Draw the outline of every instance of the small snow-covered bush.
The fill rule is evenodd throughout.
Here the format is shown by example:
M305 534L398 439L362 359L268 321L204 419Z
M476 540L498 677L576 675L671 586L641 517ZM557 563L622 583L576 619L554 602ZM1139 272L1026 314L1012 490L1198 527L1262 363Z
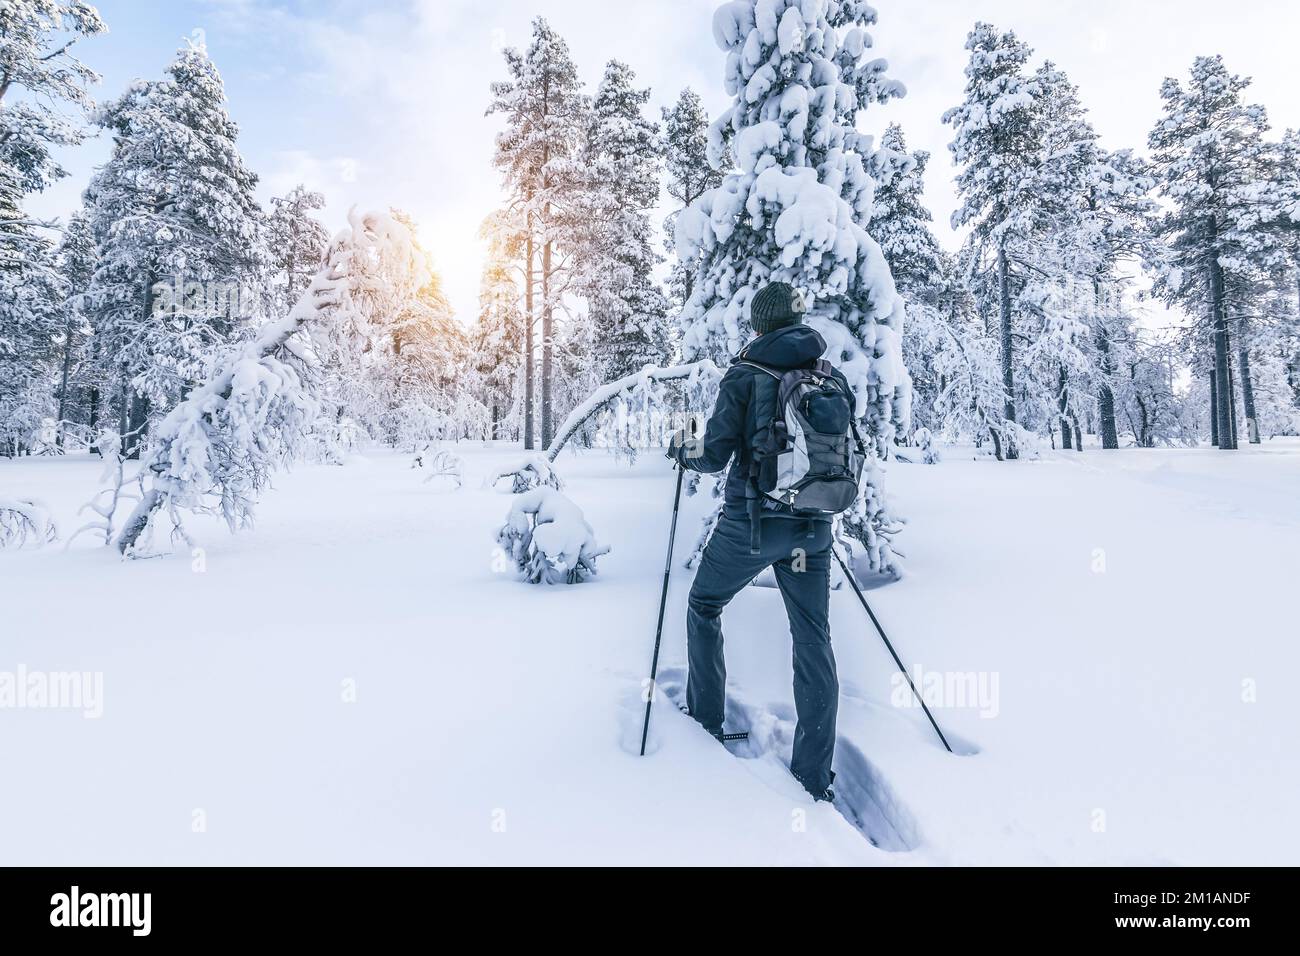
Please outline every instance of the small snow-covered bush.
M445 478L458 489L463 485L464 462L461 457L445 449L425 450L415 456L413 467L428 469L429 473L424 479L424 483L428 483L436 479Z
M568 584L578 583L596 575L596 558L611 550L598 544L579 507L553 487L541 486L515 497L505 524L497 531L497 542L529 583Z
M896 450L894 454L895 460L905 463L910 463L918 459L925 464L937 464L941 459L941 453L933 434L930 430L924 427L917 427L911 437L911 446L915 448L917 453L915 457L911 454Z
M56 540L58 536L58 530L46 507L37 499L0 497L0 548L9 546L21 547L30 539L39 547Z
M511 491L515 494L521 494L542 487L548 487L558 491L563 489L563 483L546 455L535 454L527 457L517 467L502 473L495 479L494 484L506 478L511 479Z

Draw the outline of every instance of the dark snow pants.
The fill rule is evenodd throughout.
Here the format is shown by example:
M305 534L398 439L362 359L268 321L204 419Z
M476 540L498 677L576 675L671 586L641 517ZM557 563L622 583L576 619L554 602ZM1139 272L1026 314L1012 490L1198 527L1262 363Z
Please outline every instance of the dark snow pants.
M763 520L760 554L751 554L750 521L723 515L707 545L690 592L687 625L689 669L687 699L689 713L711 733L721 734L724 716L725 670L720 614L733 597L764 569L772 565L785 604L793 643L794 700L798 717L790 770L810 792L820 796L830 784L838 701L838 683L828 624L831 523L773 517Z

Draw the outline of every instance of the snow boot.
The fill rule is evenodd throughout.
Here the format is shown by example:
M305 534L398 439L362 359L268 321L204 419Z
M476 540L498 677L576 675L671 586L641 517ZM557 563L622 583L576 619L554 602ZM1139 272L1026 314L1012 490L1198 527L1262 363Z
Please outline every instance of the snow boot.
M833 802L835 797L832 787L828 785L824 790L820 793L808 788L805 784L805 789L813 799L814 802ZM830 771L830 782L832 785L835 777L834 771ZM801 785L804 782L800 780Z

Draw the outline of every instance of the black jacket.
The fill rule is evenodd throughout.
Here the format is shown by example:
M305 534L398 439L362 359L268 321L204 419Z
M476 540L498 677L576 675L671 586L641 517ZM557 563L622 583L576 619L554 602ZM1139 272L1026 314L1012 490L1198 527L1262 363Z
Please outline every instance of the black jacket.
M776 415L778 381L758 368L739 363L753 361L779 372L812 366L825 353L826 343L812 327L794 324L757 337L737 355L720 383L719 393L702 442L690 442L676 450L676 459L683 467L699 472L712 473L720 471L732 462L725 485L724 513L730 517L747 518L747 489L752 448L759 433ZM763 514L790 516L790 512L773 501L765 501ZM848 390L847 380L836 370L836 375Z

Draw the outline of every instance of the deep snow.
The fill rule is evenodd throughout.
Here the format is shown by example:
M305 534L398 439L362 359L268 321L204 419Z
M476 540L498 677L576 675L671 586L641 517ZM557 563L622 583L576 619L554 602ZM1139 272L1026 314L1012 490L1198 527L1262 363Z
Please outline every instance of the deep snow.
M464 488L425 484L410 455L374 450L338 466L299 466L262 499L257 529L232 537L214 520L190 525L206 552L126 563L85 536L71 549L0 551L0 672L102 671L103 716L86 720L78 710L0 709L6 785L0 789L0 864L259 863L1296 863L1300 836L1289 815L1299 780L1300 701L1286 682L1300 664L1294 603L1300 521L1300 442L1280 440L1227 455L1209 449L1051 453L1040 460L998 464L948 449L940 465L890 464L887 484L909 526L898 539L908 576L868 596L906 663L927 673L968 672L994 697L934 712L965 757L943 752L918 709L893 706L892 663L848 590L833 592L833 633L842 686L838 788L879 849L835 809L809 803L776 759L789 730L789 640L777 591L746 588L724 617L735 718L754 732L733 758L661 697L654 709L651 756L638 758L642 683L649 665L673 483L667 464L651 451L632 469L597 451L559 457L565 489L610 551L590 583L550 587L520 584L492 547L512 497L482 484L520 458L518 448L463 444ZM97 489L97 459L0 459L0 496L42 498L66 533L81 523L73 513ZM684 603L691 575L675 562L661 676L671 697L682 680ZM688 498L678 535L679 559L707 502Z

